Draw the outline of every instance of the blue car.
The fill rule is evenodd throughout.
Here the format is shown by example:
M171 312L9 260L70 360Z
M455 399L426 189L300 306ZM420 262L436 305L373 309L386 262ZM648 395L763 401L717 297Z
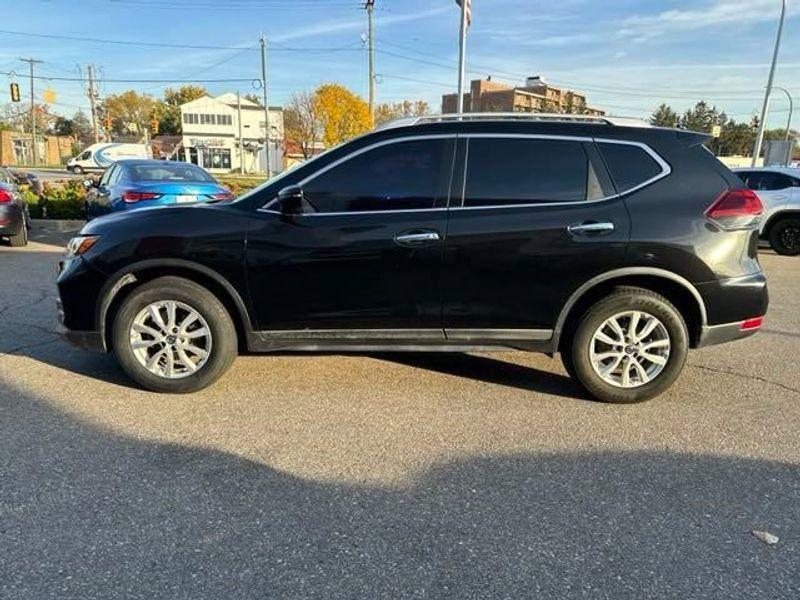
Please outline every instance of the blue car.
M229 200L234 198L233 194L219 183L203 169L191 163L161 160L142 160L132 159L115 162L107 169L95 188L91 180L87 180L86 185L92 188L87 199L87 216L90 218L110 212L189 203Z

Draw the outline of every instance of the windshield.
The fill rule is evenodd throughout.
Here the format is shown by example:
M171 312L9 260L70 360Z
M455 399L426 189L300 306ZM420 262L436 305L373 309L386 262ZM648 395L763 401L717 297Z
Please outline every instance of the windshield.
M129 172L133 181L170 181L183 182L187 181L196 182L216 182L213 178L201 168L185 163L178 163L174 164L144 164L130 165Z

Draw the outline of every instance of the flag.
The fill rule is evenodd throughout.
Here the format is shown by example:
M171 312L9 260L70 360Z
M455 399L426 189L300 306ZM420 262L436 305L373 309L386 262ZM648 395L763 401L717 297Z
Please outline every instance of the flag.
M463 2L467 3L465 8L466 12L467 25L470 26L472 18L471 15L471 0L455 0L458 6L462 6Z

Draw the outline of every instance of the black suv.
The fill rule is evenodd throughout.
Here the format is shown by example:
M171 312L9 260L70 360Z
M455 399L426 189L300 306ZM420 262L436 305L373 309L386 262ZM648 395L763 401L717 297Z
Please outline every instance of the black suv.
M671 385L684 367L688 349L743 338L759 329L768 304L766 282L757 258L758 224L762 208L757 196L704 148L705 135L609 118L533 115L431 116L398 122L337 147L234 201L119 213L90 222L70 243L58 280L63 334L76 345L112 351L128 374L145 388L165 392L190 392L211 384L227 370L238 351L459 351L511 349L561 354L566 368L594 397L613 402L636 402L656 396Z

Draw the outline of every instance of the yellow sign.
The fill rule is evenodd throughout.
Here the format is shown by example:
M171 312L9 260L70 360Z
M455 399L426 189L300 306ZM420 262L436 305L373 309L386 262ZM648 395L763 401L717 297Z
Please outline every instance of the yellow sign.
M43 91L43 99L45 103L54 103L56 100L56 92L53 90L48 88Z

